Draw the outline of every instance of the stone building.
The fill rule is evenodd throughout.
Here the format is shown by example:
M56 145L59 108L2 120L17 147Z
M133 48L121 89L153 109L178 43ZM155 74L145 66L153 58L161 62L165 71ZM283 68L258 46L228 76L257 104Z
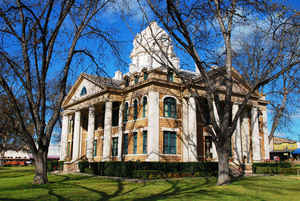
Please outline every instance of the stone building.
M108 161L113 160L138 161L180 161L217 160L215 147L205 129L209 124L209 119L206 99L200 73L181 69L179 60L174 53L171 39L166 32L153 22L143 31L135 37L132 52L130 56L132 62L129 67L129 72L124 75L119 71L115 72L115 76L111 78L95 76L82 73L69 92L63 103L62 122L61 148L60 159L66 161L65 165L72 164L81 159L86 159L90 161ZM269 147L267 139L266 125L267 117L266 108L267 102L264 96L258 93L251 97L248 107L238 124L232 139L232 157L236 160L246 159L248 162L264 160L269 158ZM240 94L247 90L247 86L238 72L234 71L235 84L232 110L236 112L242 100ZM216 68L208 74L216 79L216 83L221 83L222 68ZM182 78L189 80L193 79L197 84L187 88ZM162 66L166 60L172 65L172 71ZM199 113L204 114L206 120L201 120ZM192 91L197 92L201 98L196 98ZM222 87L220 84L220 96L222 99ZM195 104L199 100L199 104Z

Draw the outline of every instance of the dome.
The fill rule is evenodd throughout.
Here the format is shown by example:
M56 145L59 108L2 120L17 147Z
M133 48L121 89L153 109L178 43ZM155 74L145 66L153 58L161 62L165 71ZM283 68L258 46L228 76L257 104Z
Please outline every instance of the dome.
M133 49L130 55L132 62L129 69L130 73L139 72L144 68L151 69L160 67L164 65L168 65L167 58L169 59L176 68L179 68L179 59L175 55L173 48L172 41L170 37L165 30L158 26L157 22L152 22L149 26L140 33L137 34L133 42Z

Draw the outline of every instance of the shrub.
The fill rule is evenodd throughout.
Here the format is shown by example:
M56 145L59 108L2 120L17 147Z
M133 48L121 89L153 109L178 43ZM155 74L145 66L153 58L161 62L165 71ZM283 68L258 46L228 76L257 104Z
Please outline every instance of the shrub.
M97 162L89 163L86 161L81 161L79 164L79 168L82 173L86 167L91 167L93 174L103 176L111 176L133 178L150 178L172 177L176 176L177 177L186 175L191 176L196 174L196 172L198 176L213 176L217 175L218 169L218 164L214 162L207 162L209 163L201 162L130 162L113 161L105 162Z
M85 172L85 168L88 168L89 166L89 162L87 161L80 161L78 164L79 169L81 173L84 173Z

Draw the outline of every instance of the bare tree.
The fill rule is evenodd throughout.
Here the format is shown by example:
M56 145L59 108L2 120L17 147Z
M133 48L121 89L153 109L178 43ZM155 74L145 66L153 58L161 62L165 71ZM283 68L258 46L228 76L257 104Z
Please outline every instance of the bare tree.
M237 124L238 119L242 114L247 106L249 100L255 92L270 82L279 78L283 73L288 71L300 63L298 58L282 68L278 68L277 63L277 58L282 56L282 51L276 52L268 64L268 68L262 68L262 66L254 66L260 70L260 74L249 82L249 89L243 96L243 100L236 114L232 118L232 99L234 82L233 75L233 60L234 54L232 36L233 29L253 16L264 18L270 13L277 13L282 14L281 7L275 4L267 3L262 0L251 1L245 0L235 0L221 1L217 0L209 1L202 1L198 0L190 1L174 1L170 0L164 1L155 1L147 0L147 4L152 10L154 15L154 19L159 21L164 27L175 41L179 48L185 51L193 60L200 73L202 82L206 90L206 95L211 123L207 128L217 149L219 168L217 185L223 185L229 183L231 180L229 173L229 158L231 147L231 138ZM213 64L220 66L223 76L222 85L224 97L222 100L219 91L219 87L209 72ZM207 43L211 37L213 37L221 43L224 49L224 54L216 59L215 55L219 47L214 44ZM186 81L182 80L187 84L196 84L194 80ZM167 67L172 68L171 62L167 62ZM208 48L206 48L200 46L205 42ZM201 40L202 36L208 38L205 40ZM142 11L145 8L140 3ZM287 11L284 15L290 15ZM217 49L213 51L207 49Z
M17 151L24 150L28 151L28 148L22 139L20 135L20 129L19 124L16 118L12 105L9 101L7 97L8 96L2 95L0 97L0 115L1 113L0 120L0 166L4 165L2 160L6 151L11 150ZM27 119L26 125L28 129L32 134L32 125L28 117L28 112L26 115L26 109L22 108L23 117ZM20 103L22 102L19 98L18 101Z
M252 33L245 38L241 38L238 42L240 48L235 53L233 60L235 66L249 83L255 83L264 69L270 68L270 63L272 63L271 67L282 70L287 69L289 70L283 72L280 78L274 80L261 88L261 93L265 93L265 94L270 102L270 107L272 123L271 129L269 133L269 142L270 142L278 129L288 129L291 125L293 116L299 106L300 67L299 63L295 67L290 69L289 66L299 62L300 49L299 26L300 28L300 14L296 13L288 18L286 15L278 15L278 13L273 13L262 23L252 22L256 26Z
M0 86L5 91L7 96L13 107L22 132L23 138L30 148L35 162L35 172L34 183L41 184L48 182L47 171L47 159L48 149L53 129L60 115L61 106L66 94L66 86L71 67L72 62L77 55L83 55L88 57L92 62L97 63L89 50L89 45L80 41L85 41L93 37L103 40L98 43L108 42L109 46L113 46L110 36L101 28L101 13L106 6L112 1L108 0L86 0L82 1L72 0L67 0L57 1L53 0L37 1L21 1L23 0L9 1L3 0L0 9L0 36L1 40L0 51L1 66L0 71ZM17 93L22 95L26 100L25 104L29 111L31 120L34 126L34 131L33 136L26 126L26 120L22 114L22 107L17 100ZM48 94L48 88L54 86L53 81L55 80L55 93ZM15 87L16 85L22 90L17 92Z

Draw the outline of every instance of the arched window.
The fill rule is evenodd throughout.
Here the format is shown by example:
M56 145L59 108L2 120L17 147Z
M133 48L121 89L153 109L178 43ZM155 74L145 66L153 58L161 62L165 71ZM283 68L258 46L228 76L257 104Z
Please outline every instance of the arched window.
M134 100L134 116L133 117L135 121L137 119L138 111L138 104L137 100Z
M124 108L124 122L127 122L128 120L128 104L126 101Z
M147 109L147 97L144 97L143 100L143 117L146 117Z
M164 100L164 115L165 117L169 117L176 118L177 114L176 113L176 100L174 98L170 97L166 98Z
M87 92L86 87L83 87L80 93L80 96L83 96L87 94Z

